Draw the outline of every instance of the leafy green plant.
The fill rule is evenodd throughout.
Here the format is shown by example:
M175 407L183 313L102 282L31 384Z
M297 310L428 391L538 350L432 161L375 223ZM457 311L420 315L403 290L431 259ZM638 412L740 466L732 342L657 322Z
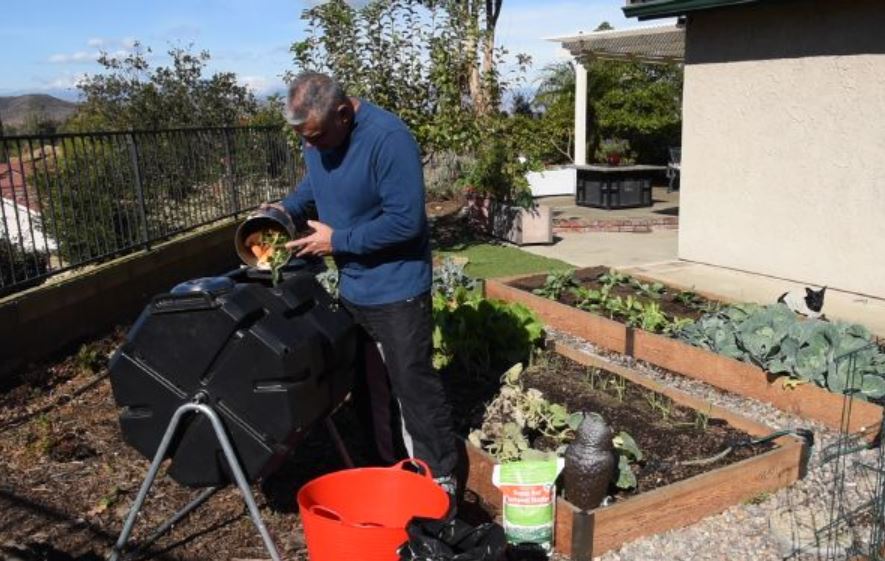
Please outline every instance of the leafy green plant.
M608 272L600 275L597 280L602 284L611 287L618 285L626 285L631 282L631 278L629 275L621 273L613 269Z
M596 311L603 307L608 298L611 287L606 285L598 289L592 289L580 286L574 288L570 291L575 298L575 306L580 309L587 311Z
M687 307L692 308L696 308L704 303L704 299L702 298L695 292L690 290L683 290L674 295L674 300Z
M671 324L665 313L661 309L660 305L656 302L650 302L642 306L638 316L638 325L644 330L651 332L657 332L665 329Z
M694 320L690 318L673 317L663 329L662 332L669 335L674 336L690 325L694 323Z
M513 123L503 119L485 118L481 137L475 148L475 158L467 168L463 177L459 180L459 184L471 193L492 198L498 201L524 208L531 208L534 202L525 173L539 168L538 163L520 156L521 139L513 129Z
M543 286L533 290L533 294L547 298L551 300L558 300L562 294L568 290L580 288L576 279L574 270L564 270L562 271L554 271L547 275Z
M642 461L643 455L640 449L631 435L624 431L620 431L612 440L615 451L618 456L618 477L616 483L617 487L623 489L631 489L637 487L637 481L634 473L632 469L631 464Z
M861 399L880 399L885 397L885 353L874 344L871 334L863 327L855 324L833 323L812 319L800 318L785 306L780 304L769 306L745 305L730 306L704 316L679 331L676 336L687 343L756 365L773 374L782 374L800 381L812 382L835 393L853 393Z
M434 366L439 369L454 363L467 372L478 373L487 372L503 364L512 364L527 360L531 357L532 351L540 345L544 336L543 326L534 313L522 304L487 299L478 293L459 289L451 300L439 294L434 295L433 305L434 330L433 334L434 350Z
M656 300L658 300L664 295L664 285L658 282L650 283L645 283L633 278L632 283L638 294L642 296Z

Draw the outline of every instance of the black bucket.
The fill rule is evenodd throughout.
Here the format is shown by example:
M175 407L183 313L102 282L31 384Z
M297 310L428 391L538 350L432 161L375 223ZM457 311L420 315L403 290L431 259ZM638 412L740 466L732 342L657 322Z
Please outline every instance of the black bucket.
M296 228L294 222L288 212L272 206L268 206L256 210L243 221L236 230L234 243L237 254L243 263L251 267L258 267L258 259L251 251L247 242L249 237L261 232L272 231L279 232L291 240L296 238Z

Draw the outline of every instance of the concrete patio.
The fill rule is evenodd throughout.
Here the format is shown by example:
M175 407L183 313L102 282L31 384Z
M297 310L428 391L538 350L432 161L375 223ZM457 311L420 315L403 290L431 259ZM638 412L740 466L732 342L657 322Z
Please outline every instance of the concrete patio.
M574 195L544 197L537 200L540 205L551 208L554 225L554 232L560 233L569 232L646 232L663 229L674 229L678 226L679 192L667 193L666 187L658 186L653 188L652 196L653 206L647 207L608 210L576 205Z

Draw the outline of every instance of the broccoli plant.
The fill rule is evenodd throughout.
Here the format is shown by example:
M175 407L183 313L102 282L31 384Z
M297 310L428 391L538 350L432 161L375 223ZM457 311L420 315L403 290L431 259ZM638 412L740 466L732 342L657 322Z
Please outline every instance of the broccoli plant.
M771 306L741 305L730 306L715 312L706 314L697 321L679 330L676 336L687 343L756 365L773 374L785 375L796 381L813 383L836 393L850 393L862 399L880 399L885 397L885 354L873 341L871 334L863 326L801 318L781 304Z
M454 298L457 291L462 290L471 291L475 289L477 285L477 281L465 273L464 265L458 264L450 257L446 257L440 266L434 267L433 272L432 289L435 294L441 294L445 299L450 299Z

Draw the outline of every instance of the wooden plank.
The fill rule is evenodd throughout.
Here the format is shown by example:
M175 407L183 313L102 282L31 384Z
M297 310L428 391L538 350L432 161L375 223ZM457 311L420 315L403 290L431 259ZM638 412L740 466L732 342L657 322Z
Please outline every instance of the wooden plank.
M725 510L731 506L765 492L770 492L789 485L799 479L803 453L803 444L794 440L772 451L642 494L621 503L592 511L594 534L592 555L596 556L618 547L628 541L688 525Z
M844 397L812 384L803 384L791 389L784 389L783 384L784 377L773 377L758 367L669 338L637 330L634 336L634 357L685 376L700 380L722 389L769 403L780 409L804 418L816 420L832 428L841 429ZM856 433L863 432L871 441L878 434L882 419L882 407L860 400L853 401L848 427L849 432Z
M494 279L488 279L485 283L486 298L503 300L522 303L530 308L549 326L589 340L607 349L621 353L627 353L627 328L624 324L545 298L537 296Z
M611 506L592 510L585 516L572 504L560 497L557 502L555 548L559 553L576 558L588 559L620 546L627 541L691 524L707 516L720 512L741 501L788 485L800 478L804 472L806 456L804 442L795 437L781 437L775 441L777 449L631 498ZM774 431L768 427L674 389L663 386L634 369L612 364L606 359L557 343L555 351L586 365L604 368L633 382L666 395L681 405L695 408L753 435L767 435ZM468 486L489 502L501 508L501 493L491 483L491 475L495 460L490 455L466 443L469 466ZM592 532L592 551L572 551L572 535L577 524L584 524L583 530Z

